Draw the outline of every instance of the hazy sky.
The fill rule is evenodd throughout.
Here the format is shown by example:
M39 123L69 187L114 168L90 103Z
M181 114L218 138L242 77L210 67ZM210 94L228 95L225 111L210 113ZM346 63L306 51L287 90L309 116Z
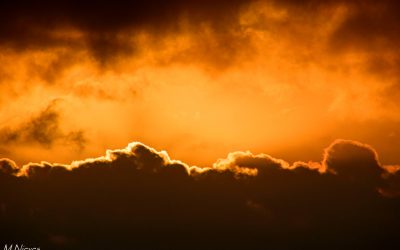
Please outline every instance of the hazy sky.
M399 57L398 44L400 37L397 2L387 1L290 1L219 1L215 3L199 1L181 1L145 3L120 3L110 10L105 2L96 5L63 1L55 3L26 4L21 8L18 3L6 3L1 9L0 40L0 155L14 159L20 164L44 160L63 163L100 155L107 149L124 147L130 141L140 141L159 149L165 149L174 157L192 164L206 166L234 150L250 150L254 152L266 152L292 161L320 159L322 149L338 138L356 140L373 145L380 153L382 161L393 164L400 161L399 142Z

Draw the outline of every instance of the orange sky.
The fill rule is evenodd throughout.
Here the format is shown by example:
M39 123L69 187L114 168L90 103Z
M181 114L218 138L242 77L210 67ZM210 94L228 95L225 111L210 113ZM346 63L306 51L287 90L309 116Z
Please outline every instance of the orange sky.
M378 151L384 164L400 163L399 144L400 120L398 67L399 59L395 18L388 5L370 2L363 4L341 1L316 4L313 16L306 11L307 5L298 6L290 1L279 3L272 1L249 1L234 10L221 13L215 21L213 12L206 10L193 14L192 6L166 21L165 28L158 22L153 25L128 25L114 31L97 33L96 28L77 25L66 21L47 30L25 22L37 36L21 39L28 44L14 45L12 40L0 44L0 156L14 159L19 165L44 160L51 162L68 163L75 160L102 155L106 149L123 147L133 141L140 141L155 148L167 150L172 157L191 164L206 166L235 150L250 150L255 153L264 152L292 162L299 160L320 160L322 149L338 138L355 140L370 144Z

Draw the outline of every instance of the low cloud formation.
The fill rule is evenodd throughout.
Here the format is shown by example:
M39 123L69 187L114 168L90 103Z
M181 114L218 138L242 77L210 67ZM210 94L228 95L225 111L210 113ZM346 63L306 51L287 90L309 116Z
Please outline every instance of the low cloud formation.
M321 162L297 162L291 165L284 161L265 154L254 155L249 152L234 152L207 168L199 168L171 159L165 151L160 152L140 143L132 143L120 150L108 150L105 156L74 162L68 165L45 163L31 163L19 168L10 159L0 159L0 206L1 242L18 242L54 249L84 249L91 248L114 249L120 247L128 247L144 249L223 249L278 249L319 248L329 249L348 248L383 248L399 246L397 241L400 207L398 166L382 166L374 149L367 145L352 141L338 140L326 148Z

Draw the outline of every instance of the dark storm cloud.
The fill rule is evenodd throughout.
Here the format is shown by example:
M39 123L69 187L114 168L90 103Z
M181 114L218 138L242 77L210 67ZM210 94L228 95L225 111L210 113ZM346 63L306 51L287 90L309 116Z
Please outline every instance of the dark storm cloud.
M56 32L61 32L68 28L74 28L84 33L83 40L99 58L104 58L120 53L129 53L134 49L129 42L119 38L121 32L132 30L149 30L156 34L162 34L178 29L180 19L185 15L192 24L210 23L220 34L237 25L238 15L241 9L256 1L248 0L221 1L201 0L186 1L182 0L164 1L157 0L143 1L99 1L95 3L80 1L22 1L3 1L0 5L0 43L7 46L20 49L33 48L46 48L56 46L81 46L83 41L66 36L61 36ZM287 1L267 1L288 9L292 15L303 15L313 11L319 12L323 9L343 5L347 6L350 11L348 16L332 37L331 45L336 49L346 47L350 45L354 48L363 48L370 49L384 40L384 45L396 46L399 36L399 18L397 14L400 9L400 4L395 1L388 0L384 1L317 1L313 0L299 1L285 0Z
M90 3L79 1L37 1L33 2L29 1L6 1L2 3L2 12L4 20L19 21L30 20L39 25L51 25L66 24L75 25L84 29L96 31L113 31L127 27L147 25L165 25L170 22L174 22L181 13L186 11L193 14L193 18L202 18L199 20L210 18L222 18L221 22L225 16L220 16L224 11L227 16L231 11L235 12L242 2L250 2L237 0L231 1L226 1L194 0L190 1L176 0L166 2L157 0L143 1L117 1L98 1L95 3ZM47 21L53 21L53 23L47 23Z
M253 54L251 41L240 25L240 13L253 3L260 1L246 0L223 1L199 0L186 1L182 0L166 1L155 0L147 1L103 1L92 3L81 1L21 1L7 1L0 3L0 46L20 51L59 47L72 49L76 51L86 50L102 65L109 65L115 59L132 55L141 50L141 45L129 38L142 31L150 33L152 38L148 43L164 46L159 44L166 36L182 31L182 17L189 24L192 35L199 36L194 40L199 42L192 45L192 50L180 52L170 60L190 61L201 58L214 67L221 67L232 64L240 53L247 50L246 59ZM299 31L290 29L299 26L309 30L313 24L306 17L311 13L321 14L325 10L345 6L348 10L345 19L333 32L325 45L330 54L340 56L348 50L364 51L369 54L366 70L372 73L376 71L380 74L393 74L393 69L399 65L397 46L399 39L399 21L398 14L400 6L396 1L320 1L312 0L298 1L286 0L284 1L264 1L288 10L288 19L278 24L270 20L264 26L272 32L289 32L294 34ZM205 23L211 26L212 40L205 37L201 28ZM389 49L397 56L393 59L383 56L381 52ZM303 37L298 39L312 42L313 38ZM52 79L54 74L46 75Z
M208 23L217 30L222 30L236 18L240 7L245 3L250 2L245 0L223 1L198 0L190 1L177 0L169 1L152 0L148 1L106 1L89 2L75 1L3 1L0 5L0 45L19 50L58 47L82 48L82 44L89 49L95 58L102 62L120 55L130 54L135 51L135 46L128 39L120 39L121 33L144 30L161 37L168 32L172 32L178 28L180 19L184 16L188 17L189 22L195 24ZM59 35L67 29L73 29L82 32L83 36L79 38Z
M373 50L374 49L380 49L384 47L393 49L397 49L397 44L400 38L399 31L400 17L397 15L400 10L400 4L396 1L360 1L356 4L350 5L350 12L347 18L338 28L332 38L332 46L336 49L344 48Z
M332 34L329 41L329 45L334 53L347 49L356 50L363 50L367 52L375 52L372 50L385 48L394 49L398 54L397 46L400 36L400 18L398 14L400 10L400 4L398 1L386 0L381 1L365 0L330 0L326 1L310 0L299 1L287 0L282 1L273 1L275 4L287 7L294 13L301 15L313 11L319 12L326 8L332 8L340 6L346 7L347 11L344 19Z
M19 177L15 176L15 165L11 160L1 159L0 170L1 242L17 242L55 249L113 249L121 247L129 247L143 249L288 249L311 248L335 249L350 248L394 248L399 246L397 241L400 203L398 196L382 195L381 188L393 188L393 181L387 186L388 178L397 177L395 172L390 173L380 164L375 151L366 145L350 141L336 141L326 149L321 168L326 164L326 172L301 162L290 166L285 162L263 154L253 155L248 152L236 152L219 161L211 168L201 170L170 159L164 152L158 152L140 143L133 143L123 150L108 150L106 156L73 163L67 166L46 163L25 165L19 172ZM257 169L255 176L251 170Z
M399 31L400 18L398 14L400 10L400 4L398 1L386 0L381 1L365 0L330 0L326 1L312 0L296 1L298 0L284 0L282 1L270 1L277 5L286 8L294 15L303 15L311 12L320 12L328 8L334 8L340 6L344 7L348 10L344 19L333 33L329 43L335 53L342 49L369 50L384 46L390 46L391 49L396 49L397 42L400 38Z
M287 0L281 1L272 1L277 5L289 10L292 20L296 20L297 17L308 17L310 13L326 13L323 11L341 8L345 10L343 18L333 30L329 34L326 41L322 44L324 48L323 55L327 62L331 60L335 62L333 66L348 73L350 69L347 61L349 54L356 63L352 66L360 69L370 77L374 77L384 85L388 86L382 95L386 102L391 102L398 99L399 95L400 81L399 77L400 61L400 51L398 47L400 40L400 5L399 1L385 0L381 1L365 0L330 0L326 1L308 0L301 1ZM300 21L301 27L313 28L313 24L308 24L305 22L302 26ZM290 21L289 26L294 21ZM302 36L301 40L307 36ZM320 26L317 24L316 29Z
M350 13L344 22L339 26L330 39L329 48L332 53L349 52L361 52L366 56L364 70L372 75L377 76L379 80L392 80L394 85L387 90L386 96L390 99L397 99L399 91L400 81L399 77L400 61L400 52L398 45L400 42L400 17L398 14L400 11L400 3L397 1L369 1L365 2L361 1L350 9Z
M85 139L83 131L78 130L74 131L64 132L61 127L60 112L57 108L57 101L53 101L42 111L37 115L30 118L19 125L15 126L7 126L0 129L0 141L1 147L6 147L13 144L38 144L44 147L49 148L53 146L55 142L72 143L80 148L84 148Z

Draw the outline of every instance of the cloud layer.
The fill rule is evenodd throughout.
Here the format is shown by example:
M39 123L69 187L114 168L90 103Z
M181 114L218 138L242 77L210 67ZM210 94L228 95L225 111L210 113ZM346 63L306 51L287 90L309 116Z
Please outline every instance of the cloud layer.
M291 165L284 161L265 154L254 155L249 152L234 152L207 168L191 167L179 161L171 160L165 151L157 151L141 143L131 143L124 149L108 150L105 156L74 162L68 165L45 163L31 163L20 168L11 160L5 159L0 160L0 206L1 236L2 242L17 242L55 249L74 249L97 248L110 249L116 247L194 249L246 248L251 249L269 248L276 249L322 247L328 249L346 248L393 247L397 245L398 224L400 220L398 213L400 207L398 167L381 165L375 152L370 146L353 141L337 140L327 147L322 162L297 162Z
M1 3L0 8L0 125L11 132L3 138L9 141L14 137L37 144L46 145L32 137L12 134L21 130L24 124L30 124L31 117L25 114L41 113L44 104L60 98L67 101L63 110L69 116L57 118L65 132L77 131L86 138L85 148L78 153L59 150L65 140L53 140L53 146L31 152L31 147L22 147L3 154L21 164L45 159L66 163L77 158L92 157L102 153L107 147L118 148L135 139L165 149L187 162L205 166L211 164L214 159L233 150L249 149L255 152L267 151L286 159L318 159L319 149L337 137L363 141L375 146L388 164L400 161L396 148L400 147L399 88L399 54L396 46L399 40L399 5L392 1L271 1L179 1L105 1L89 4L78 1L37 1L33 3L24 0ZM27 117L18 125L9 124L15 117ZM200 150L202 154L191 154L195 150Z

